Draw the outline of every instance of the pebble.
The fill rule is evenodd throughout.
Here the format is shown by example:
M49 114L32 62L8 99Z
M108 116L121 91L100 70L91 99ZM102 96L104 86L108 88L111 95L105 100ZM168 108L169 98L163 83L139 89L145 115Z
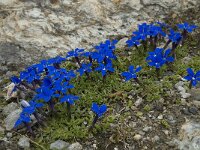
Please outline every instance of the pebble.
M20 138L18 142L19 147L25 149L29 149L30 147L30 143L28 138L24 136Z
M156 142L160 140L160 137L156 135L152 138L152 142Z
M144 128L143 129L144 132L147 132L153 129L152 128L150 125L148 128L148 126Z
M190 107L188 108L190 109L188 109L190 113L193 113L191 114L196 115L198 113L198 109L196 107L192 106Z
M68 147L68 150L82 150L83 149L81 144L77 142L72 144Z
M169 131L167 130L165 130L163 131L165 135L169 135Z
M7 138L11 138L12 137L12 133L10 132L9 131L6 135Z
M140 97L139 97L134 104L135 104L136 108L137 107L140 105L141 105L141 104L143 101L144 100Z
M170 116L167 116L168 121L171 123L175 123L177 121L175 120L174 119L172 115L168 115Z
M142 136L140 134L136 134L134 137L134 141L135 139L137 141L142 139Z
M160 121L161 120L163 119L163 115L162 114L157 117Z
M187 108L183 108L181 111L182 113L186 115L190 115L190 113Z
M51 142L50 149L53 150L60 150L67 149L69 145L70 144L62 140L58 140L56 141L52 143Z

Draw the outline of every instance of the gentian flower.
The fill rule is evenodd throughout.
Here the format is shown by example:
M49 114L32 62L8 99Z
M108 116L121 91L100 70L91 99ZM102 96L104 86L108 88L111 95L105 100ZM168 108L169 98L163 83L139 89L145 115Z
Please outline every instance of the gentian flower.
M137 74L140 70L141 72L142 67L137 67L135 70L133 65L132 64L130 67L129 65L129 72L124 72L121 74L124 78L125 76L126 81L130 80L131 79L137 79Z
M80 69L78 69L78 71L80 74L81 77L85 72L87 74L91 72L92 70L91 66L92 68L92 64L90 63L88 64L82 64Z
M190 68L188 68L187 71L188 75L183 78L186 79L188 81L190 81L190 85L189 88L191 89L192 86L196 86L198 82L199 80L200 82L200 71L199 71L195 74L193 70Z
M51 99L54 93L55 92L51 89L47 87L42 87L36 90L36 91L38 94L36 96L38 100L41 99L42 99L46 102L49 102Z
M68 52L66 56L66 58L73 57L79 57L77 56L81 55L82 52L84 52L84 49L81 49L77 48L73 50Z
M21 113L19 118L15 123L14 128L18 127L19 125L23 123L26 124L31 122L31 119L29 115L22 113Z
M95 116L93 120L92 124L89 129L90 132L94 127L97 121L107 110L107 106L104 104L100 106L97 105L97 103L92 103L92 105L91 109L95 114Z
M107 72L107 71L114 72L114 68L112 67L112 63L110 63L105 65L101 63L100 63L98 67L94 69L97 71L101 71L103 77L106 76Z
M160 76L159 71L162 66L167 63L175 61L174 60L174 58L168 55L171 53L171 49L169 49L164 52L163 53L164 49L162 48L156 48L155 51L152 52L148 52L149 56L147 56L146 61L148 61L148 65L156 68L157 76L158 77Z
M78 96L74 96L74 95L69 94L67 95L66 95L60 99L60 101L61 103L66 102L70 104L71 105L73 105L76 99L77 100L80 98Z
M70 95L66 95L60 99L61 104L62 103L65 102L67 102L67 110L68 120L72 119L71 118L71 105L73 105L76 99L77 101L79 98L80 97L76 96L69 94Z
M190 33L195 29L198 27L195 25L191 25L186 22L185 23L179 24L177 26L180 30L184 30Z
M139 39L137 36L132 36L131 39L126 41L126 43L128 46L129 47L135 46L137 49L139 44L140 44Z
M91 109L98 117L99 118L106 112L107 108L108 107L104 104L100 106L97 105L97 103L92 103L92 105Z
M182 38L181 33L177 32L176 32L172 29L170 29L170 32L168 36L169 40L173 42L174 43L179 43L180 42Z

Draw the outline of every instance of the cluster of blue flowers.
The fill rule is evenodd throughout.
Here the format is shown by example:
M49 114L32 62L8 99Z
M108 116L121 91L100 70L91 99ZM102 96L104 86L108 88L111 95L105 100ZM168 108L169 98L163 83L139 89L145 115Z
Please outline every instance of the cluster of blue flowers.
M55 111L55 104L60 103L65 103L67 104L69 119L71 114L70 111L70 106L75 104L76 101L79 100L79 96L73 95L70 89L74 88L74 85L71 84L71 79L75 78L78 74L78 72L80 76L86 75L89 79L89 73L96 71L101 73L104 80L106 79L107 74L115 71L113 67L113 60L117 59L115 52L117 40L110 41L109 39L104 42L94 47L95 50L90 52L77 48L67 53L66 57L57 56L57 57L46 60L42 60L40 63L36 64L30 66L20 73L19 77L15 76L11 77L11 81L16 85L13 91L18 90L25 91L30 90L34 93L34 97L28 102L24 100L20 103L23 109L21 113L19 118L15 124L15 128L21 124L26 125L29 131L32 133L29 123L31 122L31 114L35 117L38 122L42 124L42 119L39 113L44 106L44 105L48 105L50 113ZM158 22L154 24L148 24L144 23L138 26L138 30L133 32L132 38L127 41L126 42L129 47L135 46L138 50L138 46L143 45L145 50L148 44L152 45L154 51L148 53L146 60L149 66L154 67L158 70L165 64L170 63L174 61L175 48L184 40L188 33L190 33L197 27L193 25L190 25L187 23L177 25L179 29L182 33L173 30L167 25L163 23ZM98 107L97 103L92 103L91 109L96 115L93 121L92 128L93 128L98 119L106 112L107 108L108 107L104 104ZM123 72L121 75L125 77L126 81L133 79L140 85L137 74L143 67L139 67L135 68L131 65L128 72ZM198 80L200 82L200 72L195 73L190 69L187 70L189 75L184 78L191 81L191 85L195 86ZM74 60L78 65L77 70L67 70L61 67L62 63L69 60ZM157 48L158 42L164 40L162 39L167 37L168 40L163 48ZM171 42L172 44L172 49L166 49Z

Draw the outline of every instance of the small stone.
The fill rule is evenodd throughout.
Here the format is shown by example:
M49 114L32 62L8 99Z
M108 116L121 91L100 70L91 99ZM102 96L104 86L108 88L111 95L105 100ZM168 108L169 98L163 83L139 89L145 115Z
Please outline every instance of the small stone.
M139 97L134 104L135 104L136 108L137 107L140 105L141 105L141 104L143 101L144 100L140 97Z
M11 138L12 137L12 133L10 132L9 131L6 135L7 138Z
M14 127L15 123L18 119L22 110L20 109L18 109L12 112L4 119L6 130L10 130Z
M155 135L152 139L152 142L156 142L160 140L160 137L156 135L156 137Z
M185 93L186 92L185 88L181 87L183 86L178 86L177 89L179 92L184 92Z
M134 136L134 140L138 141L138 140L142 139L142 136L139 134L137 134Z
M9 114L17 109L18 109L18 105L15 103L13 102L9 104L4 107L2 112L5 116L9 115Z
M157 118L160 120L164 119L163 118L163 115L161 113Z
M152 130L152 127L148 127L148 126L144 128L143 129L144 132L148 132L148 131Z
M50 148L52 150L62 150L67 149L70 144L66 142L61 140L58 140L53 143L51 143Z
M167 130L165 130L163 131L165 135L169 135L169 131Z
M183 86L184 84L184 82L183 81L179 81L179 82L175 84L175 88L178 89L179 86Z
M133 99L133 96L131 95L128 96L129 99Z
M175 123L177 121L175 120L174 119L172 115L168 115L170 116L167 116L168 121L171 123Z
M180 92L182 98L186 99L190 97L192 95L190 93Z
M29 149L30 147L30 143L28 138L24 136L20 138L18 142L19 147L25 149Z
M192 106L193 107L189 107L189 109L188 109L190 113L193 113L191 114L196 115L198 113L198 109L196 107Z
M83 149L81 144L77 142L72 144L68 147L68 150L82 150Z
M127 38L122 38L121 41L120 39L116 45L117 48L124 48L126 45L126 41L129 39Z
M182 113L186 115L190 115L190 113L187 108L183 108L181 111Z
M200 101L200 88L194 89L194 88L190 90L191 98L192 96L193 100Z

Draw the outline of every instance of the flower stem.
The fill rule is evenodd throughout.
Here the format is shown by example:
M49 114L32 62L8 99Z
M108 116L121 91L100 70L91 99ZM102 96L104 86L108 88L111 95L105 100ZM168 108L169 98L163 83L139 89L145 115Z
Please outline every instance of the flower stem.
M160 76L160 68L156 68L156 73L158 80Z
M93 120L92 124L89 128L89 132L92 131L98 119L98 115L96 114Z
M35 137L35 135L32 129L31 128L30 124L25 122L24 123L26 127L28 132L34 137Z
M78 57L75 57L75 59L80 67L81 67L81 65L80 61Z
M71 108L70 103L67 102L67 113L68 121L71 120Z
M190 90L192 87L192 81L190 81L189 88Z

